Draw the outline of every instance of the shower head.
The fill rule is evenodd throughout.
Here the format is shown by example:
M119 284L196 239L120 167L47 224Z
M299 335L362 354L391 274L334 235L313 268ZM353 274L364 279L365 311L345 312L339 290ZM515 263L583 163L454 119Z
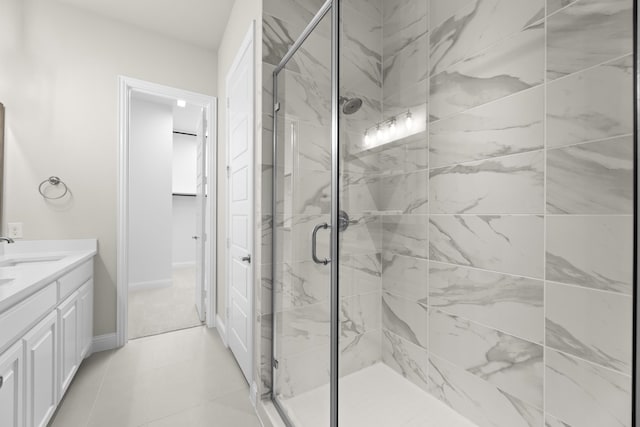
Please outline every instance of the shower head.
M342 110L344 114L348 115L356 113L361 107L363 103L361 99L356 97L352 98L340 97L340 103L342 106Z

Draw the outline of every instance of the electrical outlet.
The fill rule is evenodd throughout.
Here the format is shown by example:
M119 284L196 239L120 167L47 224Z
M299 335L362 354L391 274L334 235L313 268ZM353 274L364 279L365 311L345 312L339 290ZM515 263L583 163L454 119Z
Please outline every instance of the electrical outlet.
M11 238L22 238L23 236L23 224L21 223L8 223L8 237Z

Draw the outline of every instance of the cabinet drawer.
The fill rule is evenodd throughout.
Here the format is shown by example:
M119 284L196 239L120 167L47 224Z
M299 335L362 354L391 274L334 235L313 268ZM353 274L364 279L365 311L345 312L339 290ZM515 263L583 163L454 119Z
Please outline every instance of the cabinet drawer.
M39 319L52 310L56 304L56 283L52 283L37 293L1 315L0 316L0 348L0 352L7 347L22 335L31 326Z
M60 292L60 300L64 299L93 276L93 259L91 259L60 278L58 280Z

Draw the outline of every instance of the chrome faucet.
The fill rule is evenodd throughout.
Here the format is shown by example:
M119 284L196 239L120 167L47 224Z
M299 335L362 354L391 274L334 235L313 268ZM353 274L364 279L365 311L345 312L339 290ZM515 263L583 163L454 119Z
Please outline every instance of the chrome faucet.
M5 242L9 244L15 243L15 242L12 238L4 237L0 236L0 242L4 241Z

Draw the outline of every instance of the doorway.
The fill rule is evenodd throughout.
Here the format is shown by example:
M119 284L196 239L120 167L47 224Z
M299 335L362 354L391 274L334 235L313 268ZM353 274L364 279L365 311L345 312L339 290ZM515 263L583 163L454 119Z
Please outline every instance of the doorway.
M214 246L210 243L215 241L215 185L208 185L206 177L215 176L215 98L182 90L121 77L120 98L120 142L118 272L118 318L117 331L118 345L123 345L130 339L198 326L204 323L213 327L215 288Z

